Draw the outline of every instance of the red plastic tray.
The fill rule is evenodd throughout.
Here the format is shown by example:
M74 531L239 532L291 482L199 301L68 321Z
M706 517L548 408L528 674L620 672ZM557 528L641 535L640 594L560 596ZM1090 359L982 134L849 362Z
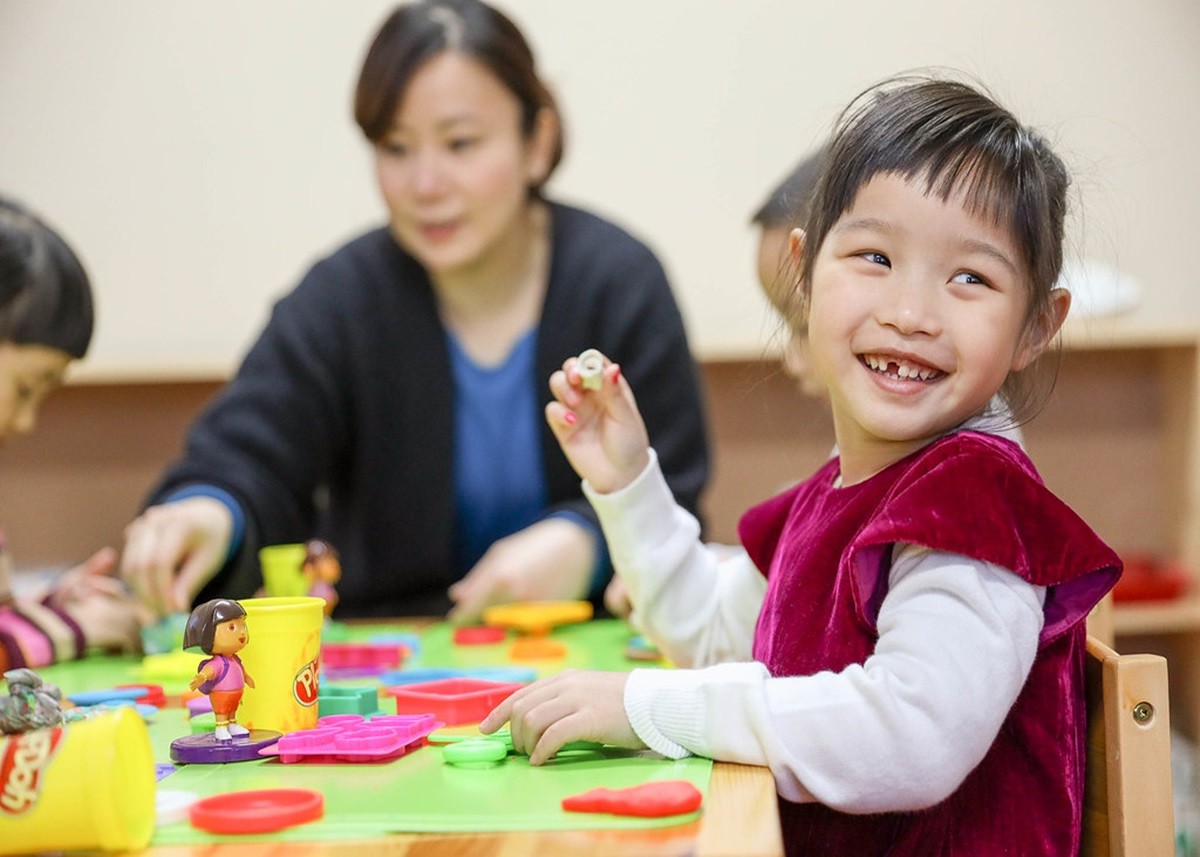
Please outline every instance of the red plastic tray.
M479 722L497 705L521 687L522 683L500 682L468 678L449 678L435 681L383 688L384 692L396 698L397 714L431 713L434 717L448 725L456 725Z

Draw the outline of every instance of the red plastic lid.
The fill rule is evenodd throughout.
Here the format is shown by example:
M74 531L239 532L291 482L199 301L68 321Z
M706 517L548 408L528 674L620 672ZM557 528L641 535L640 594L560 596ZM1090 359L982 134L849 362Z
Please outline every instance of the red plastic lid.
M194 827L214 833L231 834L245 834L271 832L315 820L323 817L324 799L320 792L304 789L272 789L231 792L206 798L192 805L189 812L191 822Z

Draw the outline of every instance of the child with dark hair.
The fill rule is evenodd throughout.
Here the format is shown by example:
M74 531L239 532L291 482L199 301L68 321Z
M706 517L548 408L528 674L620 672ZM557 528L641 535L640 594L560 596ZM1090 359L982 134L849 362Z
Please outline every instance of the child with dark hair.
M794 254L788 251L792 233L808 219L810 201L828 153L826 144L807 154L773 189L752 217L751 223L760 228L756 260L758 281L765 294L786 323L788 336L783 349L783 365L788 374L798 382L802 391L811 396L823 396L824 386L809 360L805 332L798 308L799 295L794 276L790 276L790 260Z
M201 662L189 685L190 689L199 691L209 696L216 722L215 737L222 741L248 735L250 730L236 723L236 714L245 686L255 687L255 682L245 670L238 653L249 642L249 633L246 621L246 611L240 603L231 599L214 599L197 606L191 613L185 626L183 649L198 648L211 657Z
M777 785L785 845L789 855L1063 855L1079 853L1086 732L1084 688L1086 617L1122 572L1119 558L1075 513L1046 488L1029 458L1003 428L1033 414L1052 375L1031 374L1065 320L1071 296L1055 285L1062 262L1068 172L1045 140L972 85L950 80L903 77L867 91L848 108L835 131L804 228L793 232L798 321L806 324L813 364L829 391L837 451L812 477L744 514L738 531L746 551L723 562L699 541L696 521L674 503L660 476L628 382L608 363L600 390L584 390L573 359L552 376L547 418L595 508L645 634L683 670L643 669L627 673L567 672L516 691L480 724L486 734L509 720L514 747L541 765L569 740L588 739L680 757L691 754L770 767Z
M29 433L35 426L38 409L47 395L60 385L69 363L85 355L92 335L94 315L92 294L88 276L75 253L56 231L19 203L0 197L0 445L8 436ZM120 581L111 576L118 558L113 548L104 548L60 579L52 588L27 597L16 597L12 591L13 573L4 535L0 531L0 672L23 667L37 667L82 656L89 646L118 649L138 647L139 613L136 603L127 597Z

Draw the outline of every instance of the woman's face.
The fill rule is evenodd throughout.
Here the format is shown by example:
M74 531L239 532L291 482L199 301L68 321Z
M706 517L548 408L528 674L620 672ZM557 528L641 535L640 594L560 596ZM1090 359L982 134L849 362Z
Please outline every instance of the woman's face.
M459 53L445 52L428 61L414 75L401 98L393 124L376 147L376 171L380 189L389 210L392 228L399 241L433 276L484 273L527 209L529 187L544 177L549 167L554 132L542 121L528 140L522 132L520 102L489 70L475 60Z

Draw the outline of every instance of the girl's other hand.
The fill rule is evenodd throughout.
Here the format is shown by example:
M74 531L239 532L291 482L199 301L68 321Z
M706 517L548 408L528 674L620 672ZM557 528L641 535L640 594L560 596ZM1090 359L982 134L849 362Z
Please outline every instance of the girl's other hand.
M484 734L491 734L508 721L515 751L529 755L530 764L539 765L548 760L567 743L579 740L595 741L622 748L641 749L646 747L633 730L624 711L623 696L628 673L592 672L569 670L550 678L535 682L517 691L488 714L479 727Z
M599 493L611 493L624 487L634 480L649 464L649 439L631 389L621 374L619 365L604 359L603 380L598 390L585 389L577 367L578 360L572 356L550 378L550 389L556 399L546 405L546 417L550 427L573 468Z
M121 574L143 601L158 614L186 611L198 591L221 567L227 556L233 529L232 515L224 503L208 497L197 496L148 508L125 529L125 550L121 562Z

